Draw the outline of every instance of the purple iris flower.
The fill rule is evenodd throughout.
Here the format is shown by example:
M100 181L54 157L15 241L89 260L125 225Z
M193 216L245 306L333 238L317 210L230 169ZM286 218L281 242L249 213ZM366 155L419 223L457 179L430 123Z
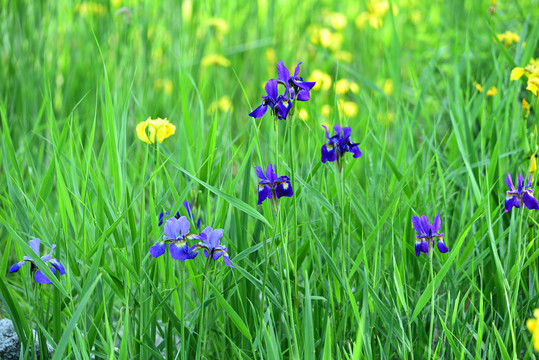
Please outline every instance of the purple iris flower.
M347 152L352 153L354 158L359 158L362 154L358 146L360 143L355 143L350 140L351 128L347 127L341 128L340 124L335 124L334 126L335 136L330 137L326 126L322 125L325 129L328 142L321 147L321 160L324 164L327 161L335 161L339 162L340 158Z
M192 204L189 202L184 200L183 205L186 210L188 214L188 216L194 223L194 217L192 209ZM197 230L201 229L200 228L201 218L199 217L197 221Z
M412 219L413 228L420 234L417 234L415 244L416 256L419 256L421 252L428 254L429 248L429 242L432 242L432 247L434 247L435 240L438 240L437 246L440 253L445 253L449 251L443 239L444 233L439 233L441 225L440 215L438 214L434 219L433 224L430 224L427 215L422 215L421 217L413 216Z
M50 284L53 282L48 278L46 277L41 270L39 270L33 261L30 256L23 256L23 260L11 266L9 270L10 273L17 272L27 261L31 263L31 271L34 272L34 278L36 282L44 284ZM50 253L41 257L41 260L52 265L50 269L54 275L57 269L61 275L65 275L65 270L62 264L56 259L52 257L52 253L56 246L57 245L53 244L50 249ZM36 238L29 241L29 245L32 250L39 256L40 244L40 238Z
M505 200L505 212L509 211L514 207L519 208L521 200L526 208L531 209L539 209L539 204L533 195L531 175L529 177L526 187L524 187L524 179L522 174L519 174L517 181L518 190L514 187L510 173L507 174L506 182L510 190L507 193Z
M223 245L220 244L220 239L222 238L224 230L222 229L217 229L213 230L212 228L208 226L200 233L199 237L202 241L197 244L195 250L196 253L202 249L204 250L204 255L207 257L211 256L212 260L218 260L222 256L223 259L226 265L232 268L235 268L230 262L229 256L227 252L227 248Z
M188 240L194 240L199 239L198 235L189 233L190 227L190 222L184 215L178 219L172 217L166 221L164 228L164 234L162 241L156 242L150 249L150 254L154 257L159 257L164 254L167 247L167 243L171 242L169 249L171 257L176 260L184 261L188 259L192 259L196 257L198 253L192 253L196 245L189 247L187 241Z
M306 101L310 99L310 91L316 83L304 81L302 77L299 77L300 67L301 62L298 63L295 69L293 77L291 76L289 71L281 60L277 65L278 77L278 82L284 84L286 88L285 95L290 93L290 99L301 101Z
M266 83L265 88L267 95L261 97L265 100L263 100L262 104L248 115L255 118L261 118L267 111L268 107L271 109L272 115L277 116L278 119L285 121L292 107L292 102L284 95L280 95L278 92L278 85L277 80L271 79Z
M276 200L284 196L289 197L293 197L293 190L288 176L278 176L275 172L272 164L269 164L265 174L260 166L256 166L256 173L260 180L258 184L258 204L260 205L267 198Z
M168 218L170 214L170 211L167 211L166 214L164 212L160 212L158 222L158 226L161 226L163 223L165 219L165 217ZM181 216L179 212L177 212L174 217L174 218L179 219Z

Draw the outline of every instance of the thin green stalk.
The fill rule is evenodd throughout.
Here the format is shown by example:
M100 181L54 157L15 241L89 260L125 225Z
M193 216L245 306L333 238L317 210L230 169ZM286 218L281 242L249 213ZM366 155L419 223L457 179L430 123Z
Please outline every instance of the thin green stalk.
M430 359L432 358L432 354L433 334L435 325L434 321L435 321L434 311L435 307L435 286L432 287L431 302L431 314L429 334L428 351L428 358ZM434 247L430 238L429 239L429 265L430 281L434 284L433 261Z
M208 257L206 262L202 280L203 284L202 289L200 305L201 306L198 330L197 346L196 357L197 360L200 359L202 351L202 343L205 342L205 338L206 334L205 327L203 323L204 319L205 308L205 304L206 286L207 288L206 280L207 274L212 262L212 255L208 256Z

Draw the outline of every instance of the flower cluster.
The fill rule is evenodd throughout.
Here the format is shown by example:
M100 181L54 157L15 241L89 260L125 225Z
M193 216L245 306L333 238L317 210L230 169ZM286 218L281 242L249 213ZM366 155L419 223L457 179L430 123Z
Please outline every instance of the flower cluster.
M149 118L147 120L138 124L136 128L136 132L139 139L149 144L153 144L157 136L157 141L161 143L167 138L175 133L176 127L172 124L166 119L157 118L156 120ZM149 129L149 134L148 136L147 129Z
M44 284L51 284L52 282L42 271L38 269L38 268L31 258L32 257L24 255L22 261L12 265L9 270L10 273L16 272L27 262L31 262L31 270L34 274L34 278L36 282ZM50 253L41 257L42 261L51 265L50 269L54 275L58 269L60 275L65 275L65 270L62 264L56 259L52 257L52 253L56 246L57 245L53 244L50 249ZM39 257L40 249L40 238L36 238L29 241L29 246Z
M293 75L291 75L281 59L277 66L278 78L269 80L265 85L266 95L262 96L263 102L253 111L248 115L254 118L261 118L266 112L269 107L273 115L280 120L286 120L290 112L293 108L295 101L306 101L310 99L310 91L316 83L304 81L299 75L301 62L297 64ZM284 86L284 93L279 95L279 84Z
M524 188L524 179L522 174L519 174L517 181L517 189L515 189L512 180L510 173L507 174L506 183L510 190L507 193L505 200L505 210L506 212L510 211L513 207L519 208L521 202L529 209L539 209L539 203L535 198L533 194L531 175L529 177L527 185Z
M161 241L156 242L150 249L150 254L154 257L159 257L164 254L169 243L169 250L171 257L175 260L184 261L196 258L202 248L206 257L210 257L215 260L222 256L227 266L232 267L226 247L220 244L220 240L223 235L223 229L214 230L210 227L207 227L198 235L190 233L190 222L184 215L178 219L174 217L167 220L164 229L164 235ZM201 240L198 244L189 246L188 241Z
M321 160L323 164L327 161L340 163L340 160L346 152L352 153L354 158L359 158L362 154L359 148L359 143L355 143L350 140L351 132L351 128L347 127L341 128L340 124L335 124L334 127L335 135L330 137L326 125L321 125L325 129L328 142L323 145L321 149Z
M441 222L439 213L434 219L433 224L430 224L427 215L422 215L421 217L413 216L412 219L413 228L419 233L416 236L415 248L417 257L422 252L428 255L430 246L434 247L435 240L437 240L438 249L441 253L445 253L449 251L443 239L445 233L439 233Z
M273 165L269 164L266 170L265 175L263 170L260 166L256 166L256 174L260 180L258 184L258 204L260 205L267 198L276 200L282 197L293 197L293 190L290 183L290 179L287 175L278 176L274 170Z
M528 65L524 68L520 67L516 67L512 69L510 76L511 81L519 80L524 74L527 78L527 87L526 89L530 91L534 96L539 97L539 59L532 59Z

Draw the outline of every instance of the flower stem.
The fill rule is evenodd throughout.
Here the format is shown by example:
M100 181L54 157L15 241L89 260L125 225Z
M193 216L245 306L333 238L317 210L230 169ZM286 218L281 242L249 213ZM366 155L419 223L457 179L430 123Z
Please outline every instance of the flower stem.
M435 320L434 312L435 308L435 288L433 268L433 259L434 247L430 238L429 239L429 267L430 279L432 283L431 306L431 314L429 334L428 351L428 358L431 359L432 357L432 352L433 336L435 324L434 322Z
M208 253L208 257L206 262L202 280L203 284L202 285L202 289L200 305L201 306L200 313L197 344L196 359L199 360L201 356L202 352L202 344L205 340L205 327L203 323L204 319L205 307L206 283L206 279L208 271L211 265L212 259L212 255Z

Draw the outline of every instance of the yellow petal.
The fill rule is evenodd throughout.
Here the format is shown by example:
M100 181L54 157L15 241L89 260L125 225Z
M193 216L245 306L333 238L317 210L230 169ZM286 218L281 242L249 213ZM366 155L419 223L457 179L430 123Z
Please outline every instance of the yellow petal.
M486 92L487 96L494 96L496 95L498 91L496 87L494 86L493 86Z
M476 83L475 86L478 92L482 93L483 91L483 87L480 85L482 84Z
M527 71L523 68L519 67L516 67L512 69L510 76L510 80L513 81L520 79L524 74Z
M150 118L149 120L137 124L136 128L136 132L139 139L149 144L153 144L152 143L148 138L147 134L146 133L146 128L148 127Z
M537 167L536 158L533 154L531 157L531 161L529 173L532 174L533 174L537 171Z
M530 112L530 106L526 99L523 99L522 102L522 107L524 115L524 117L528 117Z
M537 322L539 322L535 319L528 319L526 323L526 325L528 329L531 333L534 333L537 328Z
M539 78L532 78L528 80L527 87L526 89L530 91L536 96L538 96L539 84Z

